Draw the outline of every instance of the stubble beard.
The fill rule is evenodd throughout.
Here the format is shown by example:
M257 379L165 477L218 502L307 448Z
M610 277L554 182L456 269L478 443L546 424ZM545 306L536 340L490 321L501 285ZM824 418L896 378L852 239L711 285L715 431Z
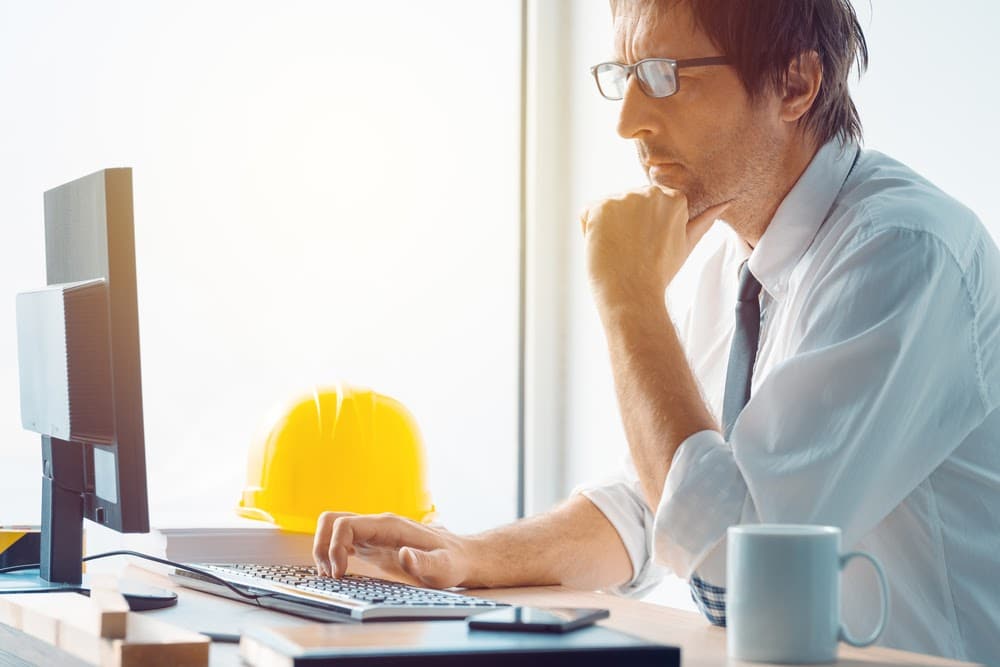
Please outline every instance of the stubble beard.
M683 165L684 182L671 183L654 180L646 168L646 176L650 184L669 187L683 193L687 201L689 218L694 218L713 206L733 198L731 194L727 196L727 189L723 183L725 179L721 169L713 169L711 165L722 165L726 157L720 155L721 151L716 150L701 156L700 165L693 165L685 161ZM636 145L637 153L640 163L646 163L648 151L637 140Z
M735 220L725 219L740 233L745 225L751 224L759 207L759 200L767 196L773 187L776 154L776 146L772 138L750 126L742 131L739 139L733 137L716 150L702 155L699 165L685 165L687 182L673 187L683 193L687 199L689 219L693 219L712 207L727 201L738 202L739 209L734 208L731 212Z
M707 179L691 171L690 167L685 167L688 182L675 184L660 183L647 176L652 185L666 185L683 193L687 201L689 219L693 219L703 213L712 206L731 199L731 195L727 197L717 186L718 182L715 174L707 174Z

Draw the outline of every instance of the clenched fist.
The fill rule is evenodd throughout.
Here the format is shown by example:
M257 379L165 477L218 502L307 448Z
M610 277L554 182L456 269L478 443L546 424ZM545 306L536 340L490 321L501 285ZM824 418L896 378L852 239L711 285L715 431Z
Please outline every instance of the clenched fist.
M587 262L592 287L600 310L625 303L643 303L653 299L662 303L664 292L695 246L730 203L726 202L711 207L693 219L689 219L686 197L679 191L656 185L651 185L604 200L589 207L581 214L581 224L587 244Z

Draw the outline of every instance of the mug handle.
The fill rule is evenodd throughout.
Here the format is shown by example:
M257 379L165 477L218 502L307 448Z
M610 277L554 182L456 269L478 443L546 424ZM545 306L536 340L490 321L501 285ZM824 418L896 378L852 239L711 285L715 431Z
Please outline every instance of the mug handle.
M887 580L883 569L879 561L873 556L864 552L850 552L840 557L840 567L841 571L851 559L858 557L867 559L874 567L879 579L881 590L881 609L880 620L874 631L866 638L859 640L851 636L845 625L840 624L839 639L854 647L864 647L873 644L881 635L888 620L889 608L889 602Z

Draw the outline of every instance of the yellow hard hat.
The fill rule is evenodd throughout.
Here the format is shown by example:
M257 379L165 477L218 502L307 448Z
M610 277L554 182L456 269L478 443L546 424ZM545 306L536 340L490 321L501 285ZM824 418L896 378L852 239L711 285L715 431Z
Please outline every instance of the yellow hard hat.
M252 444L249 456L247 482L237 511L242 516L270 521L285 530L307 533L314 532L319 514L326 510L365 513L391 512L422 522L432 520L434 511L425 480L425 460L422 441L415 419L401 403L385 395L341 383L332 387L318 388L291 401Z

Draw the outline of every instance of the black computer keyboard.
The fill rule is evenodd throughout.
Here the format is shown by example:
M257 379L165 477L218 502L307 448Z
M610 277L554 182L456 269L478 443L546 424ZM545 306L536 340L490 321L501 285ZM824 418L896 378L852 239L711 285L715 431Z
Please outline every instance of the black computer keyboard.
M400 583L366 576L346 575L338 579L318 575L315 567L299 566L240 564L197 564L198 568L232 582L256 588L273 590L276 585L312 597L320 596L335 604L339 601L363 605L367 609L355 610L352 615L362 618L385 616L440 617L462 617L492 608L506 607L506 604L448 591L421 588Z
M343 594L364 602L376 603L426 605L449 605L495 607L498 603L450 592L416 587L386 580L356 575L346 575L340 579L318 576L316 569L312 567L240 564L221 567L264 580L292 585L298 588Z

